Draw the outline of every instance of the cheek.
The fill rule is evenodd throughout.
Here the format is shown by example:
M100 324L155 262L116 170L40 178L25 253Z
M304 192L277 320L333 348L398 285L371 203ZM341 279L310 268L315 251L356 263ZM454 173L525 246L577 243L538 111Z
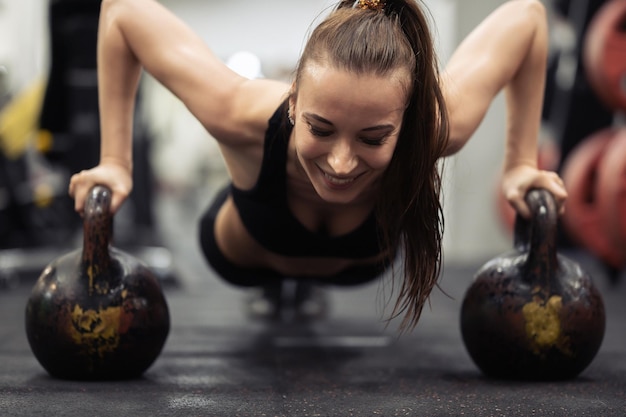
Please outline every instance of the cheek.
M362 154L361 159L371 168L377 170L382 170L386 169L391 161L394 152L395 146L391 145L385 145L379 148L375 148Z
M324 155L327 151L322 143L311 138L306 137L306 135L302 135L299 139L297 135L294 142L294 143L297 154L301 160L312 160Z
M389 149L380 149L376 152L372 152L369 154L363 157L363 161L373 169L385 169L389 164L393 155L393 148Z

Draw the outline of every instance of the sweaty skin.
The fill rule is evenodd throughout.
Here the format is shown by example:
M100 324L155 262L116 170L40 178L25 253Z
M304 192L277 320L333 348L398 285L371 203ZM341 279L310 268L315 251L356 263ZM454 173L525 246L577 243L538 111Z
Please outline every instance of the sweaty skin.
M117 211L132 189L132 120L139 77L143 68L178 97L217 141L234 185L247 190L256 183L262 160L264 138L269 118L292 91L298 91L291 104L295 126L290 143L287 171L289 205L294 215L305 227L338 235L354 229L371 211L378 178L388 164L401 124L406 95L401 72L387 78L353 74L317 63L306 69L299 86L264 79L248 80L231 71L186 24L154 0L102 0L98 41L98 67L101 128L101 157L99 166L72 176L69 189L78 212L82 212L86 194L97 183L113 189L112 212ZM451 155L460 150L477 129L493 99L501 91L506 91L508 116L503 184L505 198L525 217L530 213L523 198L529 188L540 187L551 190L562 210L567 193L557 173L537 170L537 147L548 45L546 12L539 0L512 0L500 6L461 43L444 70L441 81L450 121L450 138L447 154ZM282 257L264 250L248 235L230 199L221 209L216 222L216 239L227 258L242 266L263 266L288 274L326 274L363 261L342 259L292 258Z

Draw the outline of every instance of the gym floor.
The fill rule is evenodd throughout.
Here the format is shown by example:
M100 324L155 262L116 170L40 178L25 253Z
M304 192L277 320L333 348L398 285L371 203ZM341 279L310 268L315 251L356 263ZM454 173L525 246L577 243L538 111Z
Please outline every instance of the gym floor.
M118 382L79 382L53 379L43 370L30 351L24 329L24 307L34 281L22 279L18 287L0 290L0 416L91 416L95 417L148 416L463 416L626 416L626 283L610 284L599 264L584 254L571 253L592 275L603 295L607 312L607 326L603 345L592 363L577 379L558 382L521 382L496 380L483 377L469 357L462 342L459 327L460 306L466 288L483 260L473 265L445 265L440 291L436 289L417 328L409 334L399 335L396 321L385 327L385 287L379 283L348 289L330 289L331 309L328 318L308 325L291 322L272 324L250 320L241 308L247 294L222 283L202 260L197 247L195 225L199 204L179 198L160 202L158 215L164 240L170 243L178 285L164 284L172 321L171 332L161 355L141 379Z

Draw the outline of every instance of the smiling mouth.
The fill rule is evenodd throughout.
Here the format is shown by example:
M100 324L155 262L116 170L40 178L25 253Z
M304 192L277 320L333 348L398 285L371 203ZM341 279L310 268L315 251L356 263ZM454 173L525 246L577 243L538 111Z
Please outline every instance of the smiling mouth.
M347 178L346 177L342 178L331 175L326 172L319 167L318 167L324 178L329 184L341 187L343 186L347 186L354 182L358 178L363 174L361 174Z
M330 182L337 185L346 185L351 183L355 181L355 177L349 178L338 178L330 175L325 172L323 172L324 177Z

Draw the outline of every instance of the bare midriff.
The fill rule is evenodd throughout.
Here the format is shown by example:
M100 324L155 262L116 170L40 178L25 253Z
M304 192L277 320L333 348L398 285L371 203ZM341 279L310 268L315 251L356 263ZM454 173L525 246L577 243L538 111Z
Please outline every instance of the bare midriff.
M215 235L218 247L225 257L231 262L241 267L248 268L262 268L274 270L282 275L296 277L303 276L318 277L335 275L348 268L356 266L371 265L381 260L382 256L363 259L354 259L322 257L295 257L279 255L266 249L255 240L247 231L230 196L221 208L216 219L215 228Z

